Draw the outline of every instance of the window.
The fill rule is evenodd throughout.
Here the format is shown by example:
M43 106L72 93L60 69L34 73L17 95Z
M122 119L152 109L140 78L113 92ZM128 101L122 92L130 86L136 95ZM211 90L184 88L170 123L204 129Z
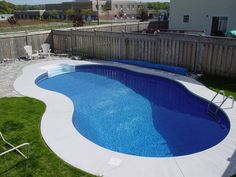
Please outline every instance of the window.
M228 17L223 17L216 16L212 17L212 24L211 31L211 35L216 36L224 36L224 34L226 31L227 27Z
M115 7L116 11L118 9L118 5L116 3Z
M183 18L183 22L185 23L189 23L189 15L184 15Z
M226 32L227 24L227 22L228 18L226 17L219 17L219 21L218 30L221 31Z
M128 5L127 8L127 10L130 10L130 5Z
M134 11L135 10L135 6L133 4L132 6L132 10Z

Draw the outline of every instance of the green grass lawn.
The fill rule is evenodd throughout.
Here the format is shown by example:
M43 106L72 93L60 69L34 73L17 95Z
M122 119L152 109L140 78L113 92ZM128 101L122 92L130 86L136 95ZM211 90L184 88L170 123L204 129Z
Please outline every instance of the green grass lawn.
M215 91L224 90L226 95L228 96L231 95L236 99L236 80L223 78L214 76L209 76L205 75L207 76L201 76L203 77L199 78L199 81L209 88Z
M12 152L0 158L0 176L7 177L50 177L92 177L92 175L86 173L71 166L67 164L62 160L57 157L46 145L43 140L41 136L40 129L40 121L43 114L45 110L45 104L40 101L31 98L25 97L16 98L12 97L13 98L0 98L0 130L4 135L6 140L10 142L15 145L18 145L25 142L30 142L30 156L29 160L26 160L15 152ZM0 153L10 147L3 144L0 139ZM22 149L25 153L26 149Z

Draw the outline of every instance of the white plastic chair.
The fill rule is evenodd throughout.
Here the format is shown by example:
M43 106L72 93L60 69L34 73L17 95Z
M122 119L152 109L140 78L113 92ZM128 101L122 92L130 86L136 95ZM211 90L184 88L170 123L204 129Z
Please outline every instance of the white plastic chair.
M50 44L46 43L45 43L41 45L42 50L40 50L40 55L45 56L49 56L50 58L51 53Z
M17 146L12 145L12 144L7 141L6 141L1 132L0 133L0 138L7 144L11 147L10 149L0 153L0 157L10 152L15 151L16 151L22 156L26 159L30 158L29 157L29 148L30 144L28 143L24 143ZM24 146L28 146L27 153L27 155L26 155L18 149Z
M27 45L25 46L24 47L24 48L29 58L30 59L34 59L35 57L38 58L39 56L39 54L37 50L34 54L33 51L32 46L31 45Z

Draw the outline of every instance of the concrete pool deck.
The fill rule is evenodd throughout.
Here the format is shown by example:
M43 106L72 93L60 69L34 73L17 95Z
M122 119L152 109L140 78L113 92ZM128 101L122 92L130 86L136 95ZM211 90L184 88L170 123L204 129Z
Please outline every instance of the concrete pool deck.
M14 60L3 63L0 63L0 97L13 96L22 96L22 95L15 91L14 87L13 86L15 79L21 75L22 73L22 69L26 66L31 64L40 63L45 61L49 61L54 60L59 57L57 57L56 57L53 56L42 59L34 60L29 60L29 61L13 59ZM65 60L70 58L67 58L63 57L64 61Z
M23 74L15 81L14 86L16 91L23 95L33 97L43 101L47 106L46 112L43 116L41 123L41 130L43 138L47 144L61 159L74 166L83 170L99 176L116 177L212 177L229 176L236 172L236 167L233 165L236 161L236 155L235 151L236 143L236 106L232 109L228 109L231 105L231 102L228 102L224 105L227 109L224 109L230 120L231 126L230 132L224 140L217 145L204 151L189 155L183 156L173 157L157 158L141 157L123 154L108 150L93 143L82 136L74 127L72 122L73 104L71 100L62 94L40 88L34 83L37 77L47 72L46 68L51 69L45 65L55 67L61 64L66 64L72 66L86 64L100 64L125 68L133 71L161 76L178 81L194 93L206 99L211 100L215 93L193 79L170 73L123 64L101 61L84 61L62 60L53 60L26 66L23 70Z

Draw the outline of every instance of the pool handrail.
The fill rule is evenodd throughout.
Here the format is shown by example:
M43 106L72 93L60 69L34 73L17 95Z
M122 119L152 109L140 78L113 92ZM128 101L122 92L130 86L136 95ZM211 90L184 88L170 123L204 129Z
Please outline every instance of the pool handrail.
M219 90L212 99L209 103L208 106L208 111L210 106L219 94L223 95L223 100L221 101L224 101L225 97L225 92L223 90Z
M212 113L212 115L213 113L215 117L216 116L218 111L222 106L229 98L232 99L232 103L230 108L232 109L234 105L234 97L230 95L231 96L226 96L224 91L223 90L219 90L212 99L209 103L208 106L208 112ZM219 104L221 105L217 105L217 107L215 111L210 110L210 105L214 103L213 102L219 94L223 95L223 99L221 103Z

